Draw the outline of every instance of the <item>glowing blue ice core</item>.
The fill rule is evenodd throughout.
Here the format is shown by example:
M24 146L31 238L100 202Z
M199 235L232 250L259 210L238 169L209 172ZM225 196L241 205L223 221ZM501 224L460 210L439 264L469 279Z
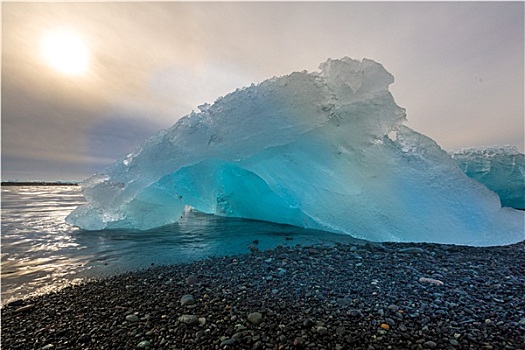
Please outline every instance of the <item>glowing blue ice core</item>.
M88 202L70 214L66 221L87 230L122 228L147 229L177 222L187 205L205 213L262 220L347 234L374 241L434 242L479 245L510 244L524 239L524 213L501 207L498 196L464 174L451 157L432 140L404 126L406 112L396 104L387 87L395 80L379 63L366 59L360 61L345 58L321 63L320 72L297 72L239 90L220 98L213 104L181 119L169 129L161 131L129 155L83 183L83 192Z

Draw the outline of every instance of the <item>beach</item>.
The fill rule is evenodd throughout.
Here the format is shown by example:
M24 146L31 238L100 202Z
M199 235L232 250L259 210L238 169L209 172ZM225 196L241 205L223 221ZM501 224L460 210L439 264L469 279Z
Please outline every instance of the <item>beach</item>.
M216 257L185 264L161 266L69 286L60 291L10 303L2 307L2 349L304 349L523 349L525 342L525 243L496 247L476 247L430 244L369 243L304 246L279 246L275 249L258 251L259 241L251 243L251 253L224 257Z

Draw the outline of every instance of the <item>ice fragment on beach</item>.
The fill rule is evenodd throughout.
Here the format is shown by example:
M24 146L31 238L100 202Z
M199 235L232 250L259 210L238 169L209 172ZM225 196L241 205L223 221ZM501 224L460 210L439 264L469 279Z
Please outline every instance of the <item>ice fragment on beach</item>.
M502 205L514 208L525 209L525 155L521 153L513 146L494 146L488 147L467 148L451 151L450 154L467 176L480 182L499 195Z
M498 196L464 174L449 155L432 140L405 126L405 111L396 104L387 87L395 80L379 63L366 59L361 61L345 58L338 60L329 60L320 65L320 72L296 72L233 92L181 119L169 129L161 131L121 161L116 162L101 173L85 181L82 186L88 203L76 209L67 219L69 223L88 230L127 228L144 230L176 222L189 206L206 213L261 220L347 234L374 241L431 242L477 245L493 245L513 243L524 239L524 213L501 207Z

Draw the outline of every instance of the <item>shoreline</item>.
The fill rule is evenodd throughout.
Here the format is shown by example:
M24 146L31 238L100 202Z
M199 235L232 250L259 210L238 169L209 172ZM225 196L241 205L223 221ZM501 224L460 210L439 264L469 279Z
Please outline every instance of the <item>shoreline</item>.
M525 241L510 246L476 247L419 243L347 244L283 247L233 256L210 258L186 264L161 266L73 285L56 292L10 303L2 307L2 347L6 349L252 349L442 349L522 349L525 337Z

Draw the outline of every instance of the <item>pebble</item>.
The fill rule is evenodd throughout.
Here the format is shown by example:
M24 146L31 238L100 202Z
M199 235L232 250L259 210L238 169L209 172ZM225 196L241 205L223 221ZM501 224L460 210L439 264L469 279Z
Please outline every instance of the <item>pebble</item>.
M226 339L221 342L220 344L221 348L223 346L229 345L233 345L236 341L236 339L234 338L229 338L231 339Z
M33 304L29 304L24 306L23 306L16 309L15 312L15 313L19 313L24 312L31 310L35 308L35 305Z
M151 346L151 343L149 341L145 340L138 343L137 347L142 348L146 348Z
M54 348L54 345L52 344L48 344L44 346L40 349L42 350L46 350Z
M296 337L294 340L293 346L294 345L296 347L302 347L304 344L304 338L300 337Z
M362 317L363 315L361 311L356 309L352 309L348 311L348 314L353 317Z
M127 320L125 321L132 322L138 322L139 320L138 316L134 314L131 314L127 315L125 319Z
M385 321L389 326L393 326L395 325L395 321L394 320L390 318L386 318Z
M199 320L197 316L193 315L188 315L186 314L179 317L178 320L179 321L186 324L191 325L193 325L199 322Z
M311 327L316 323L311 319L307 319L303 321L303 327Z
M317 333L321 334L319 335L324 335L328 333L328 331L326 327L321 326L317 327Z
M195 275L191 275L186 278L186 284L192 286L197 284L198 283L198 279Z
M83 343L84 343L88 342L91 338L90 334L83 334L78 338L78 342Z
M252 312L254 313L250 313L247 318L249 322L253 323L251 324L259 325L263 320L262 314L258 312Z
M390 252L383 252L371 246L359 246L353 251L364 259L362 268L355 268L356 259L349 254L352 245L317 246L312 255L307 248L287 247L230 257L216 257L188 264L156 267L151 269L88 282L81 286L2 306L2 349L41 349L45 345L50 349L67 349L72 348L139 349L138 343L145 339L152 343L148 349L166 349L225 350L225 348L255 350L411 349L416 350L453 349L523 349L525 316L521 307L524 301L519 270L511 267L520 266L525 259L525 243L502 247L472 247L413 244L434 254L421 255L397 254L399 244L384 243ZM445 281L446 288L418 282L421 276ZM180 306L183 295L193 295L195 304ZM16 310L28 304L36 305L31 311L21 312ZM198 276L197 287L191 287L189 276ZM260 315L257 327L253 323L255 311ZM133 314L138 320L134 323L125 318ZM166 280L175 281L167 287Z
M193 296L189 294L185 295L183 295L180 300L181 307L182 306L186 306L193 305L196 303Z
M390 304L387 308L390 310L395 312L399 310L399 307L398 306L394 304Z
M427 283L437 285L444 285L444 283L442 281L430 278L426 278L422 277L417 281L424 283Z
M434 349L438 346L437 345L434 341L426 341L423 345L425 348Z

